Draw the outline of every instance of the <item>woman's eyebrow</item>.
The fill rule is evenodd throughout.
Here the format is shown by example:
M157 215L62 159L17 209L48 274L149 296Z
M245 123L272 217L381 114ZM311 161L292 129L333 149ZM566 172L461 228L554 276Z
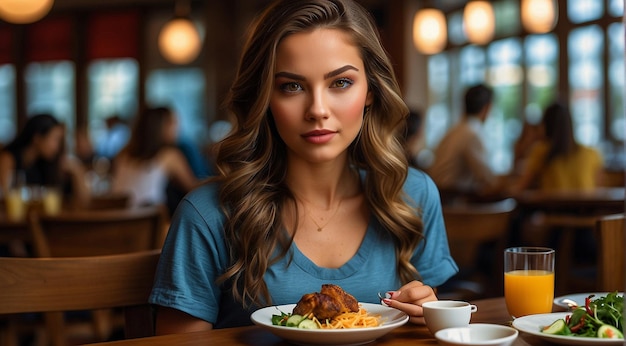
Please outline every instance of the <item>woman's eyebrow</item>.
M352 70L359 71L359 69L351 65L346 65L342 67L332 71L325 74L324 75L324 79L332 78L333 77L338 75L348 70Z
M303 76L296 74L288 72L279 72L275 74L275 78L283 77L286 78L290 79L303 81L307 79Z
M359 69L351 65L346 65L337 69L324 74L324 79L328 79L336 76L346 71L351 70L359 71ZM283 77L285 78L302 81L307 80L304 76L288 72L279 72L275 74L275 78Z

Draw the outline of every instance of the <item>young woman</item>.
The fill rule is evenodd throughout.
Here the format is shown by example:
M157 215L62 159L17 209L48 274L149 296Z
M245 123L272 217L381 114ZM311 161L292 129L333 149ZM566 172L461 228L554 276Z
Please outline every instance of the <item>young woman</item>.
M134 124L129 142L121 152L114 158L112 191L116 193L129 193L131 206L152 205L165 205L167 201L166 190L168 182L172 180L184 191L190 191L198 182L189 165L181 151L175 147L178 126L176 116L169 108L164 107L148 108L139 115Z
M48 114L38 114L29 118L24 127L14 140L0 151L0 187L6 192L12 185L19 184L62 187L68 197L73 198L75 202L80 203L89 197L89 192L84 180L85 169L80 162L65 155L63 150L64 146L65 130L62 124L54 117Z
M150 301L158 306L156 331L161 334L250 324L250 313L261 306L295 303L306 293L319 291L322 284L337 284L361 302L380 303L377 292L390 292L391 297L383 303L408 313L414 323L424 323L421 303L437 299L433 288L441 284L458 271L449 253L437 188L424 173L409 168L399 136L409 110L403 101L389 60L383 48L371 17L360 5L350 0L276 1L257 19L245 46L238 73L230 94L229 105L236 118L233 132L220 143L217 159L217 177L194 191L184 199L174 217L162 255Z

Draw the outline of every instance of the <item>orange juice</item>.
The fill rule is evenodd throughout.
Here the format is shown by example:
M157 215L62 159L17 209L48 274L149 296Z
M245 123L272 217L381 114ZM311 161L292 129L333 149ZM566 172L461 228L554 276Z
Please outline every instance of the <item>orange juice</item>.
M552 307L554 296L554 272L542 270L517 270L504 273L504 288L506 304L510 315L517 317L531 314L548 313L552 311Z

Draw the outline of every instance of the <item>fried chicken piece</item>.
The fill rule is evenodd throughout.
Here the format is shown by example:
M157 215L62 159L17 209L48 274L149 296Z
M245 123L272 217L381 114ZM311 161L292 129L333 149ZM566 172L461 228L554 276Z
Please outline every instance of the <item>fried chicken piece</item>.
M316 292L303 295L293 311L293 314L303 315L307 315L311 313L319 320L331 319L343 312L357 312L359 308L357 300L351 295L346 292L339 286L331 284L323 284L320 293Z
M359 309L358 302L354 297L346 292L340 287L336 285L330 284L323 284L320 292L321 294L329 296L339 303L340 307L341 307L340 312L358 312Z

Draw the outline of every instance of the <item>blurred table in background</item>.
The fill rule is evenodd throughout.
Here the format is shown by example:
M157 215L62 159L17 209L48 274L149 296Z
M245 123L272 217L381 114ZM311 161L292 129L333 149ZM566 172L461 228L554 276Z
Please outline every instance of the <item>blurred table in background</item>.
M556 267L557 277L557 293L575 290L583 291L596 289L594 281L576 280L572 272L577 260L587 252L592 253L596 251L594 239L590 238L584 247L575 248L575 239L576 232L586 232L591 235L598 219L605 216L624 212L625 208L626 191L624 187L602 187L591 190L565 191L537 191L529 190L515 196L518 207L518 217L517 222L523 225L514 231L527 233L513 235L519 241L535 240L538 244L530 244L556 247L557 251ZM540 230L534 236L544 237L532 239L530 229ZM588 268L595 268L592 262ZM577 271L582 274L581 269Z

